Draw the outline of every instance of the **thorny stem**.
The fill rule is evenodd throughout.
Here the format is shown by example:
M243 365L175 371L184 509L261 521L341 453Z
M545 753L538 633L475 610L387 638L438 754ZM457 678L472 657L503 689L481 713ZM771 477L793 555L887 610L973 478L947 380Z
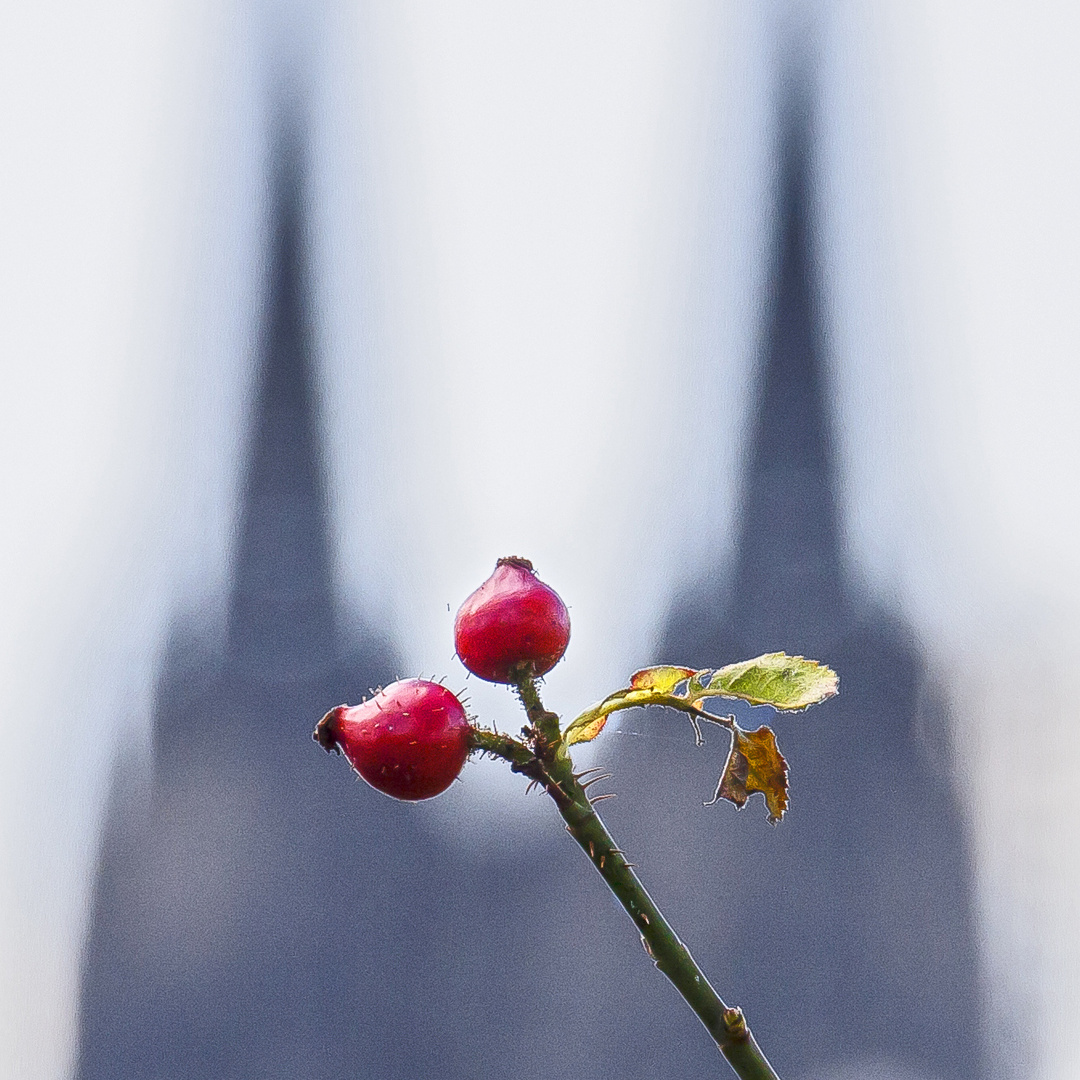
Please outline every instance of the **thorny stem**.
M529 743L496 733L474 728L473 746L506 759L512 767L544 787L554 801L572 836L590 859L641 934L643 945L655 964L691 1007L741 1080L780 1080L750 1032L740 1008L726 1006L664 917L607 830L578 779L560 731L558 717L543 708L534 678L525 674L515 684L531 726L524 731Z
M546 711L540 699L536 681L530 674L523 674L515 684L515 686L531 725L539 737L538 752L539 756L546 757L545 750L554 754L562 744L559 717L555 714Z

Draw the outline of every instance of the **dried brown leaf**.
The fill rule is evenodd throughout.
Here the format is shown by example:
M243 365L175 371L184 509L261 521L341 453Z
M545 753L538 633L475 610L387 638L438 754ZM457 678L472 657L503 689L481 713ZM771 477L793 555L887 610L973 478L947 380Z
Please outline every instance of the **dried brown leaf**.
M773 730L766 725L749 732L735 726L732 735L732 745L723 773L712 802L724 798L734 803L739 809L743 808L751 794L760 793L764 796L770 820L775 823L781 820L788 805L787 763L779 751Z

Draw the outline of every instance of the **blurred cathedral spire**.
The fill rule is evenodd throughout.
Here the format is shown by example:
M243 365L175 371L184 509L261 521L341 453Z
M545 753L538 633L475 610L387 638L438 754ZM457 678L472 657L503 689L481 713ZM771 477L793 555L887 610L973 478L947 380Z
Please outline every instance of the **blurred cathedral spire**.
M305 225L304 147L294 125L286 124L275 163L273 210L268 237L266 297L261 359L253 411L228 623L229 664L252 669L271 680L292 677L299 667L332 663L335 638L334 609L313 362L313 335L308 309L308 249Z
M718 600L712 612L675 607L661 654L698 666L714 666L777 649L824 659L841 674L841 696L806 715L778 717L773 725L791 771L791 807L782 825L768 830L755 808L736 816L727 806L694 820L695 841L717 859L715 880L676 869L689 893L707 897L730 993L736 994L781 1075L816 1080L854 1075L942 1080L982 1080L980 983L974 925L972 859L957 796L948 772L948 724L913 635L896 617L857 595L843 570L830 411L829 358L822 299L825 284L816 255L812 97L805 83L788 82L779 112L773 272L764 307L756 417L746 449L736 555L729 582L715 580L704 591ZM939 744L927 747L928 724Z

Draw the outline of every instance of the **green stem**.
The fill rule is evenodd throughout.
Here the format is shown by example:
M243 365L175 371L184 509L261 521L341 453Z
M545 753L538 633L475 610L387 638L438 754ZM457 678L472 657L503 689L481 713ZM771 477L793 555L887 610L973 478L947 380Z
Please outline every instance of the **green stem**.
M779 1080L751 1034L740 1009L728 1007L719 996L654 902L616 845L578 782L572 775L557 778L558 787L567 798L555 800L570 833L586 853L641 934L645 946L656 966L672 983L701 1021L737 1074L745 1080Z
M548 752L555 752L562 741L559 717L554 713L548 712L541 702L535 678L525 673L514 684L530 722L539 738L538 752L541 757L546 757Z
M550 737L552 716L542 707L534 679L525 675L516 685L537 736L535 753L516 739L485 732L474 734L474 745L510 760L513 767L542 784L555 803L569 831L592 862L639 931L646 949L658 969L669 979L706 1028L741 1080L780 1080L751 1034L740 1008L726 1006L649 895L603 823L576 776L555 716L554 738Z
M472 727L470 740L471 748L500 757L510 762L516 771L526 771L536 764L536 758L532 751L523 743L511 736L479 728Z

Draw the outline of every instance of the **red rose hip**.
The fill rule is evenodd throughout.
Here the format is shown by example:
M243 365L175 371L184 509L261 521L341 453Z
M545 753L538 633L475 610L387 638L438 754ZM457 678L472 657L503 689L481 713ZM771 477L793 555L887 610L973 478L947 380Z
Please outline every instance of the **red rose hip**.
M442 685L425 680L411 679L395 682L356 707L340 706L329 711L316 727L314 737L327 751L340 750L369 785L395 798L415 801L433 797L446 790L459 774L470 750L470 727L464 708L456 696Z
M467 668L482 679L499 683L511 683L522 675L540 676L551 670L564 654L570 635L570 623L567 608L556 592L538 579L529 560L514 557L499 559L494 573L465 600L457 614L454 629L457 654Z

